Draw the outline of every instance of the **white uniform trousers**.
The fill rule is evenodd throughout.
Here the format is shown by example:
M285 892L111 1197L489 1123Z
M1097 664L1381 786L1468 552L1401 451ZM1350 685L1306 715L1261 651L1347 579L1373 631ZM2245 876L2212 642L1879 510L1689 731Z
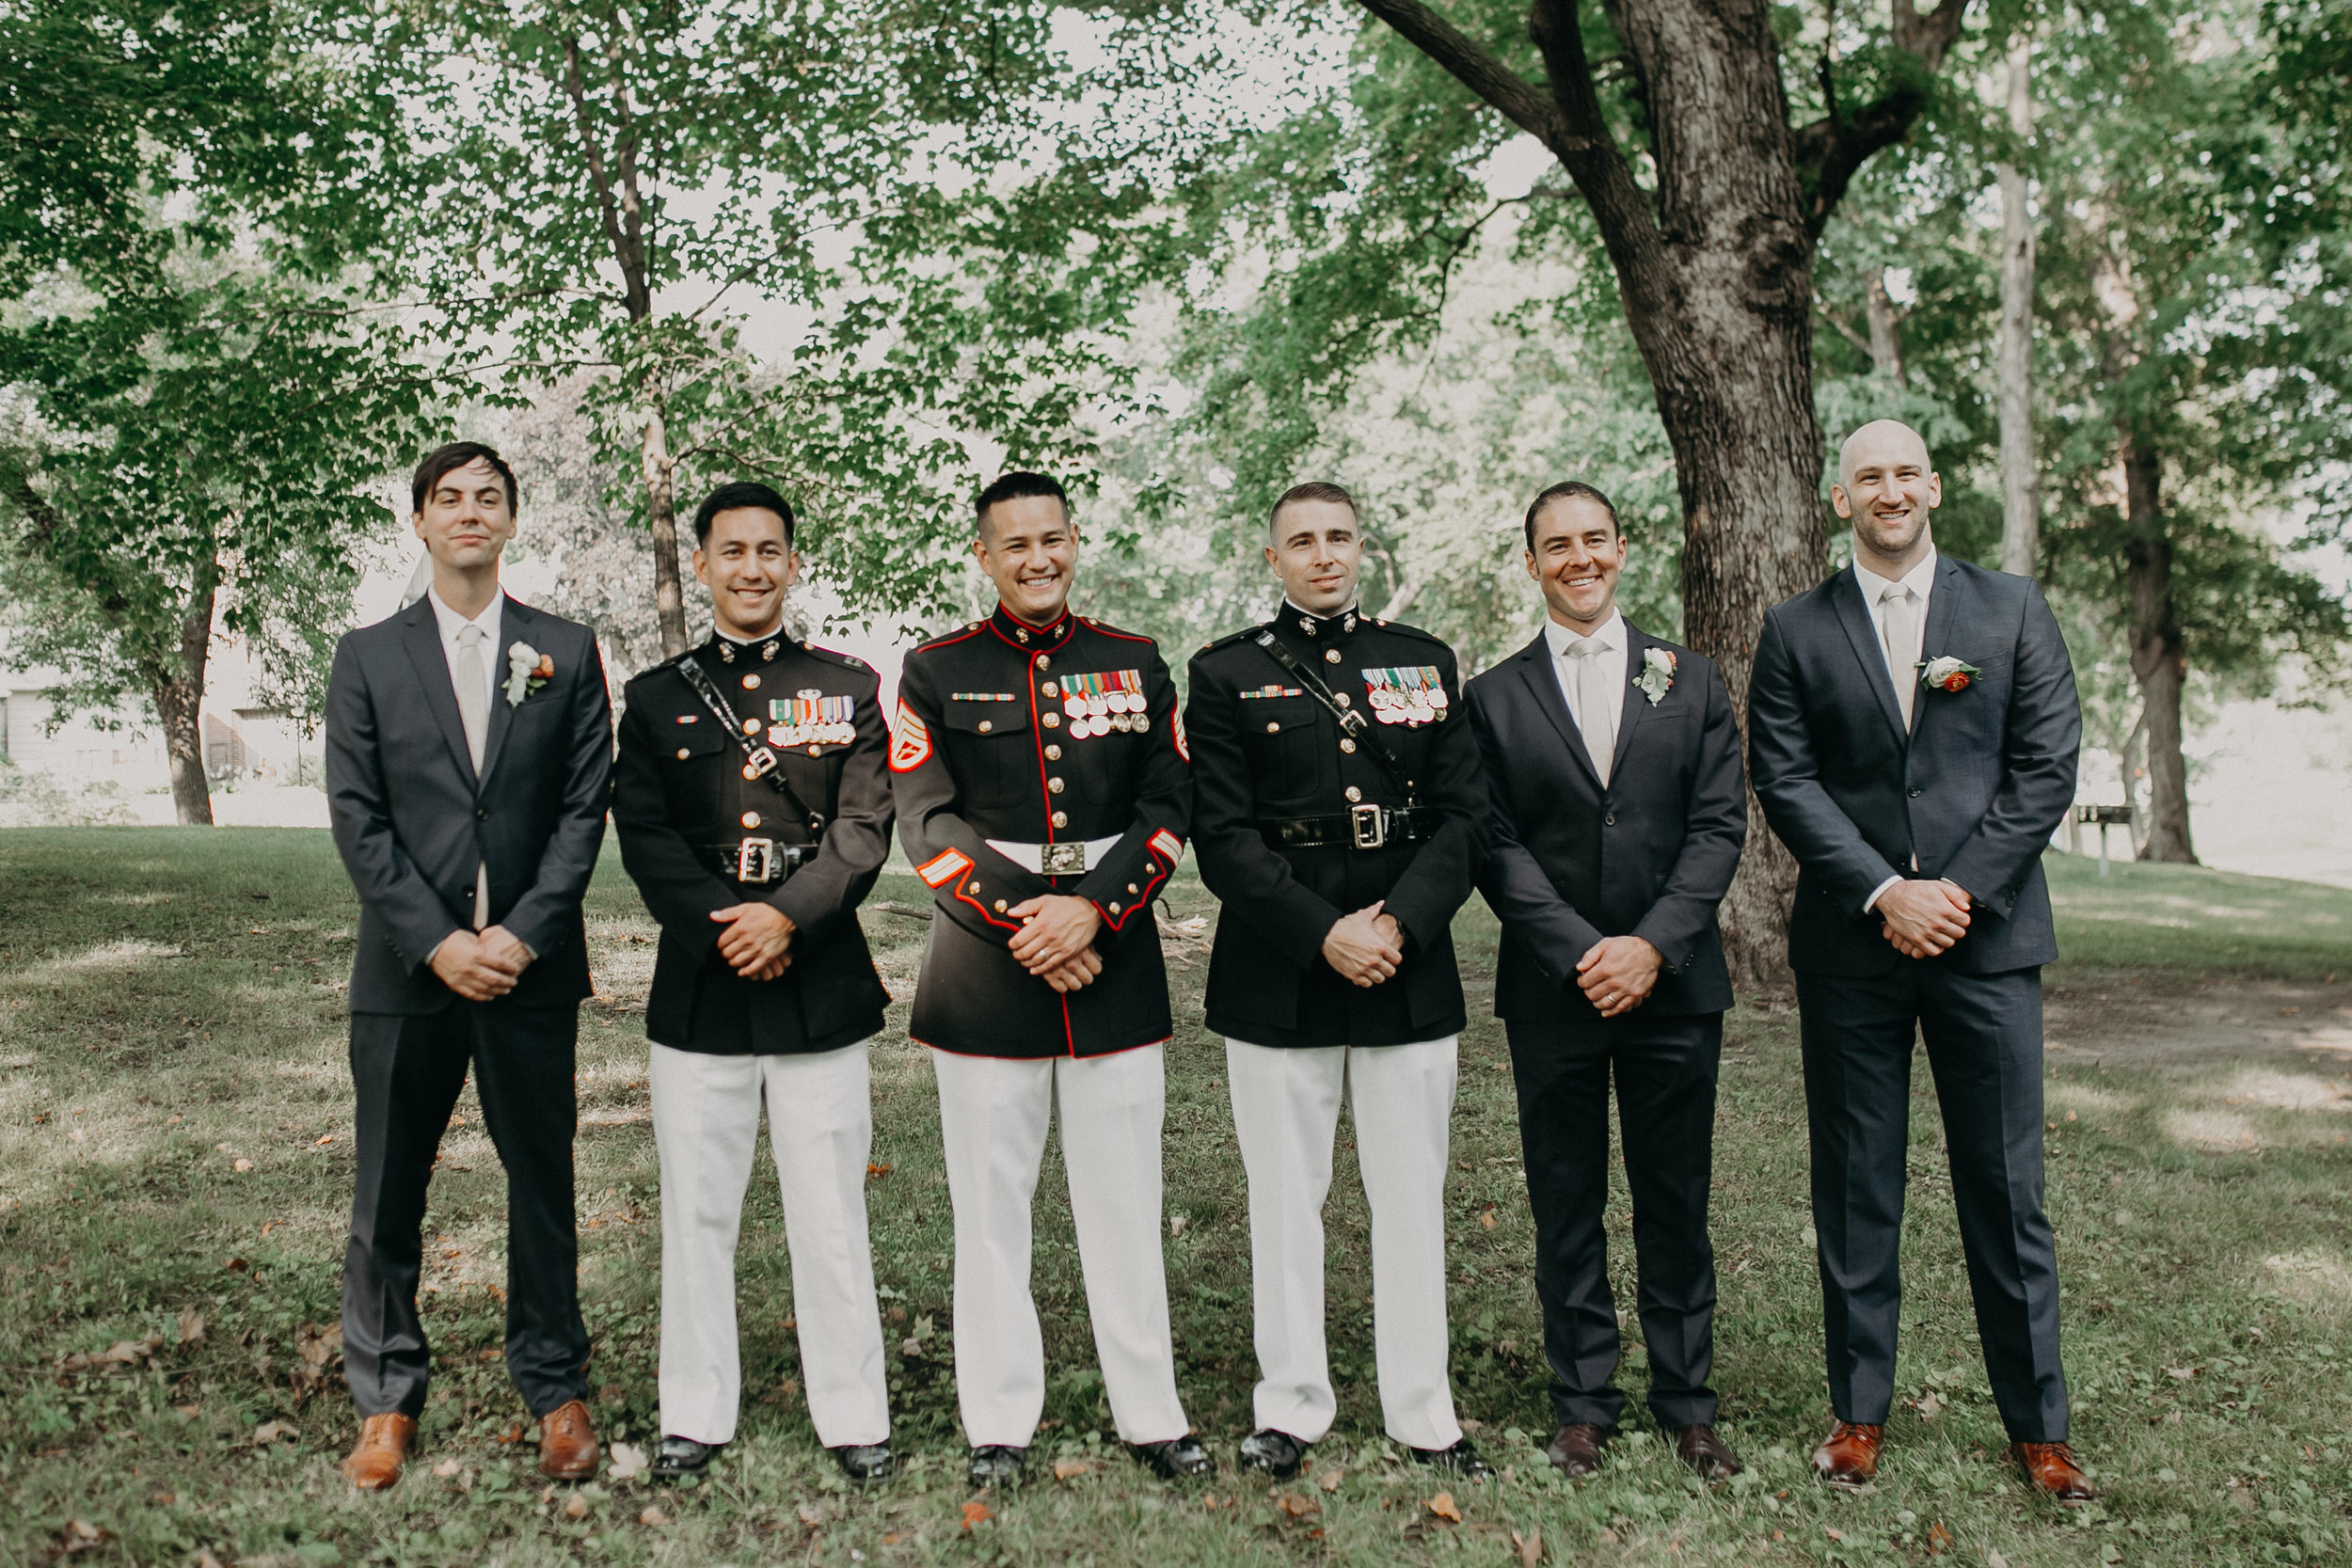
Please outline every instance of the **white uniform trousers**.
M834 1051L803 1054L718 1055L651 1046L649 1093L662 1183L661 1320L659 1379L660 1432L707 1444L727 1443L737 1431L740 1386L734 1260L764 1095L780 1183L804 1393L818 1439L828 1448L883 1443L889 1434L885 1361L870 1257L865 1194L872 1129L866 1044L863 1041Z
M1255 1423L1311 1443L1327 1433L1337 1411L1326 1350L1324 1208L1331 1181L1333 1142L1343 1095L1357 1131L1359 1159L1370 1213L1376 1371L1387 1435L1414 1449L1441 1449L1460 1440L1449 1378L1443 1193L1457 1074L1457 1036L1386 1047L1271 1048L1227 1038L1229 1083L1247 1180L1251 1230L1254 1339L1262 1375L1252 1394Z
M1057 1101L1080 1264L1105 1392L1118 1434L1131 1444L1180 1438L1190 1430L1176 1387L1162 1243L1162 1135L1165 1103L1163 1050L1154 1045L1092 1058L1005 1059L931 1051L940 1092L943 1147L954 1217L954 1348L960 1410L970 1445L1027 1447L1042 1413L1045 1381L1041 1328L1031 1292L1032 1208L1051 1114Z

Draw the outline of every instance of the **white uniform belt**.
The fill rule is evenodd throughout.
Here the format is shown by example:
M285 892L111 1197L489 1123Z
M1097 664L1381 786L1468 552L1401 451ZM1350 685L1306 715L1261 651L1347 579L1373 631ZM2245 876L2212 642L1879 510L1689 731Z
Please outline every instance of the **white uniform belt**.
M1034 874L1057 876L1081 874L1099 863L1107 853L1121 841L1122 834L1097 839L1043 844L987 839L988 846L1014 863Z

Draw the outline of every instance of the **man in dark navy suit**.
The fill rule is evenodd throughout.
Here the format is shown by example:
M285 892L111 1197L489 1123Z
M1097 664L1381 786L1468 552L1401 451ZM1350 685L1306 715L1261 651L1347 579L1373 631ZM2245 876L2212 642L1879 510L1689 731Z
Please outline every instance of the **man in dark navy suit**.
M1709 1386L1715 1277L1707 1225L1722 1017L1733 999L1715 916L1745 842L1746 816L1738 731L1720 673L1706 657L1645 634L1620 614L1613 597L1628 546L1609 499L1573 481L1544 490L1526 513L1527 568L1547 600L1547 625L1530 645L1470 683L1467 697L1493 799L1493 844L1479 886L1503 927L1494 1002L1511 1046L1529 1190L1538 1235L1537 1278L1558 1426L1550 1462L1573 1477L1596 1470L1625 1402L1611 1382L1619 1356L1618 1319L1607 1277L1605 1232L1610 1081L1614 1070L1639 1265L1639 1312L1651 1371L1649 1407L1685 1462L1711 1481L1740 1468L1714 1424L1718 1401Z
M359 1489L382 1489L396 1481L414 1443L431 1359L416 1304L426 1191L440 1138L469 1069L475 1074L486 1126L508 1175L509 1241L506 1356L511 1378L541 1427L541 1468L559 1481L592 1476L599 1454L585 1402L589 1341L577 1302L573 1164L577 1006L591 990L581 904L604 835L613 749L607 688L591 629L522 605L500 589L499 560L516 530L515 476L491 448L456 442L429 454L413 478L414 526L434 564L431 591L404 612L343 637L334 657L326 723L326 769L333 836L361 904L350 1006L358 1171L343 1282L344 1366L364 1429L343 1468Z
M2058 957L2041 854L2074 800L2081 720L2066 646L2036 583L1938 555L1930 522L1942 492L1922 439L1905 425L1886 420L1863 426L1845 442L1832 502L1853 524L1854 565L1768 612L1753 666L1749 729L1755 784L1771 825L1801 865L1788 938L1800 1001L1833 1428L1814 1462L1831 1482L1854 1486L1871 1480L1893 1392L1912 1043L1922 1033L1942 1109L1955 1202L1991 1387L2019 1463L2035 1487L2070 1504L2093 1495L2069 1448L2053 1234L2042 1210L2042 1047L2040 967Z

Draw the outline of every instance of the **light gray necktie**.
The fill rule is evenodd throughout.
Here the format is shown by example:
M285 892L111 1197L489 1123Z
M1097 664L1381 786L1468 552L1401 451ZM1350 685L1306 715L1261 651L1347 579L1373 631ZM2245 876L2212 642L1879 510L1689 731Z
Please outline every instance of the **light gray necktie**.
M480 626L469 624L460 627L453 678L472 768L479 778L485 758L488 723L487 678L480 648L487 635ZM474 929L481 930L487 925L487 881L485 863L478 866L473 916Z
M1613 756L1615 723L1614 684L1608 677L1601 657L1609 648L1599 638L1571 638L1568 651L1578 701L1578 720L1599 781L1604 786L1609 783Z
M1918 681L1915 666L1919 645L1913 590L1902 583L1889 584L1881 594L1881 635L1888 669L1906 731L1911 727Z

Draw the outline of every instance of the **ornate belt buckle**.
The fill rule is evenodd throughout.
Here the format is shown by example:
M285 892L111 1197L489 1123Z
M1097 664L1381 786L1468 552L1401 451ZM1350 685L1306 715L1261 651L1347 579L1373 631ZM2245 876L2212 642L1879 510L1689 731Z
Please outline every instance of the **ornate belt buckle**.
M1387 825L1383 808L1375 802L1354 805L1349 811L1354 847L1366 849L1381 847L1385 845Z
M777 758L774 752L765 746L760 746L750 751L747 754L747 761L742 773L746 780L755 780L764 776L777 766Z
M1086 870L1086 845L1082 842L1060 842L1041 845L1041 874L1048 876L1073 875L1081 874Z
M741 841L737 853L737 880L744 882L764 884L775 880L780 858L774 841L767 838L753 838Z

